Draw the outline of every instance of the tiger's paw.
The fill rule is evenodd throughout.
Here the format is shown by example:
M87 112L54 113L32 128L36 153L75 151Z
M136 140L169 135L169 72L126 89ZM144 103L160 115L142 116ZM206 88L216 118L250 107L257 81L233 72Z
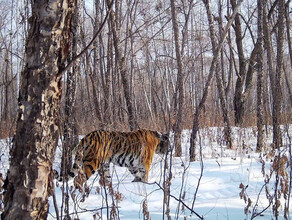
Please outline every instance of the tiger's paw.
M135 179L131 182L143 182L141 178L139 177L135 177Z
M99 184L102 186L111 186L112 184L111 178L105 178L101 177L99 181Z
M55 179L60 182L62 181L63 177L60 175L59 175L58 171L54 169L53 171L54 179Z
M67 177L64 177L62 174L60 175L57 170L53 170L54 178L55 179L60 182L63 182L61 181L65 180L67 181L71 179L76 175L72 172L69 172Z

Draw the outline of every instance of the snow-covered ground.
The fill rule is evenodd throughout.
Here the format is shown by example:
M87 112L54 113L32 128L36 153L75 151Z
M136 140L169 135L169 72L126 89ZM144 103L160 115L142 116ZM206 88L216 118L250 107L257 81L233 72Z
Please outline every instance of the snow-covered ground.
M188 155L190 131L184 131L182 140L183 154L182 158L172 158L171 163L172 178L170 188L170 216L174 219L198 219L197 215L192 213L175 199L180 199L185 205L194 210L198 214L206 219L250 219L255 206L258 212L268 207L269 202L266 196L264 185L266 180L262 173L262 167L269 174L270 160L265 160L265 165L261 162L260 155L255 152L256 143L255 128L233 128L234 150L227 150L223 141L221 128L201 129L197 145L198 161L189 163ZM162 219L164 194L160 187L162 186L164 159L156 154L149 175L149 184L139 183L132 183L133 177L126 168L111 166L114 195L105 194L104 190L98 183L99 178L97 174L90 178L87 183L90 189L89 195L84 198L80 192L73 192L74 201L70 198L70 211L72 219L76 218L83 219L99 219L99 215L107 220L107 206L112 208L112 196L115 202L120 219L143 219L143 208L146 204L152 220ZM3 155L0 162L1 171L4 172L7 167L7 151L3 149L10 145L3 139L0 143ZM60 213L62 201L62 184L55 188L57 206ZM239 197L243 186L245 194L252 202L246 215L243 209L249 204ZM273 219L272 205L258 219ZM55 219L56 213L51 197L49 219ZM275 178L273 176L268 184L271 192L273 192ZM268 149L272 139L271 133L265 140ZM279 216L283 216L284 202L282 198ZM58 170L60 162L58 150L55 166ZM284 144L288 144L288 139L284 136ZM202 153L202 164L200 160L200 148ZM69 186L73 186L73 182L69 180ZM198 186L195 203L194 196ZM291 204L288 210L292 211ZM292 135L292 129L289 133Z

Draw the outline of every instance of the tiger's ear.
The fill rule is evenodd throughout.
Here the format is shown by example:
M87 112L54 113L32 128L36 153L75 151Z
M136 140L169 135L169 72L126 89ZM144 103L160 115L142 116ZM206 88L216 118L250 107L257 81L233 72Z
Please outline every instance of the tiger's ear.
M167 140L169 140L169 133L167 133L165 134L164 135Z
M158 131L156 131L157 136L158 135L161 140L166 140L164 139L168 138L168 133L164 134Z

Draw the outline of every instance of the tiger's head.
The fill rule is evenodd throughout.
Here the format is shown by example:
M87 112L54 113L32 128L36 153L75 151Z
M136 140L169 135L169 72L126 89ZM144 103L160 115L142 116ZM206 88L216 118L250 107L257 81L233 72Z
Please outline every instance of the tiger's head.
M159 137L160 141L160 142L157 146L155 150L156 153L159 154L165 154L169 149L170 151L170 147L169 138L168 134L162 134L158 132Z

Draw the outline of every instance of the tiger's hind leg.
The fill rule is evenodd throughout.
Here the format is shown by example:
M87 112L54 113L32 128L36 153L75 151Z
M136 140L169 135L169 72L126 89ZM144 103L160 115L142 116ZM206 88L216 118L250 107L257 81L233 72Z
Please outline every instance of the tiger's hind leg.
M75 187L79 189L79 190L83 188L84 183L94 174L96 169L95 162L94 160L90 162L86 161L83 161L82 164L79 160L75 160L75 162L72 168L71 175L75 175L74 182Z
M109 186L111 183L112 182L110 172L110 163L104 163L98 170L98 172L100 176L100 185L105 186Z

